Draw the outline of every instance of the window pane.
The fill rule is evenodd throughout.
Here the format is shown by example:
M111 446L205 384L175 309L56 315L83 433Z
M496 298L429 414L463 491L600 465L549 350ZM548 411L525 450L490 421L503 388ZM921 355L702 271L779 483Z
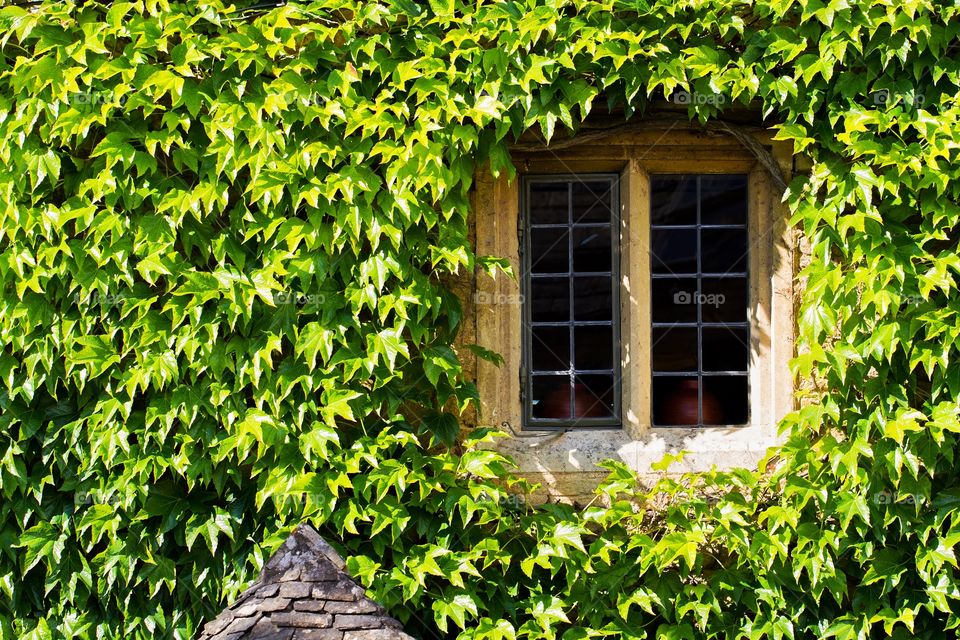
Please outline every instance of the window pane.
M545 426L576 426L578 418L590 418L593 425L618 425L617 414L620 364L619 345L614 339L619 316L618 283L613 272L618 258L618 178L594 174L553 179L534 177L524 179L526 233L524 245L526 271L523 275L526 311L532 324L523 327L525 366L531 374L524 413ZM574 384L569 374L574 372L585 377Z
M531 343L532 363L533 370L548 371L562 371L570 369L569 345L569 327L536 327L531 330L533 338Z
M575 320L588 321L610 321L613 317L612 277L606 277L575 277L574 282L574 293L575 303L574 316Z
M526 299L530 303L531 317L534 322L544 322L569 321L570 316L569 297L569 280L564 276L563 278L537 278L531 279L530 292Z
M655 426L699 426L699 385L697 377L654 377L652 391L653 403L653 421Z
M697 322L696 296L697 288L697 278L659 278L652 281L652 322Z
M566 273L569 269L569 263L568 228L534 228L530 230L531 242L531 273Z
M580 228L575 228L573 232L573 254L574 268L576 272L611 272L612 260L611 233L610 225Z
M703 382L705 406L708 396L717 408L716 411L704 411L704 425L743 425L748 423L748 381L747 376L704 376Z
M575 377L574 394L574 418L608 418L614 416L614 393L615 389L613 376L607 375L584 375Z
M569 216L568 206L569 198L568 192L569 188L567 182L534 182L530 184L528 208L529 222L533 224L567 224Z
M702 294L701 314L703 322L725 322L730 323L747 321L747 279L743 277L729 277L727 278L703 278L701 284Z
M672 176L665 175L651 177L651 223L655 225L693 225L697 223L697 177L688 175Z
M581 327L574 328L575 346L575 355L574 364L577 370L586 370L613 369L614 354L613 347L613 328L608 326L604 327L591 326Z
M572 187L573 221L577 223L596 222L607 222L611 220L612 189L616 185L611 181L582 181L574 180Z
M653 229L651 233L651 268L653 273L662 274L695 274L697 270L697 232L694 228L689 230Z
M537 418L570 419L570 376L533 376L531 404L533 417Z
M722 274L746 271L747 239L747 233L745 229L703 229L701 239L701 263L703 272Z
M745 224L747 216L747 176L705 175L701 177L701 224Z
M668 372L697 371L697 328L654 328L652 332L652 362L654 371Z
M748 321L749 281L743 274L747 271L748 236L747 223L747 177L742 175L657 176L651 179L651 273L678 276L653 278L651 299L653 323L693 323L694 327L652 328L653 408L654 424L660 426L731 425L745 423L748 410L747 379L750 351ZM682 224L693 225L694 229L676 228ZM726 225L734 228L712 228L708 225ZM692 375L657 375L675 373Z
M702 331L703 349L703 371L747 371L749 347L746 329L740 329L703 327Z

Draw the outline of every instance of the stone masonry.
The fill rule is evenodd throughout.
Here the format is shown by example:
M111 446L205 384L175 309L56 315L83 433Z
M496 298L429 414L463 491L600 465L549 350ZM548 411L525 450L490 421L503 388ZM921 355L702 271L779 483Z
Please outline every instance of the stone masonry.
M386 613L382 606L365 596L364 591L346 572L345 561L310 525L303 524L296 529L264 567L259 579L239 596L238 600L203 628L196 640L414 640L403 631L401 624Z

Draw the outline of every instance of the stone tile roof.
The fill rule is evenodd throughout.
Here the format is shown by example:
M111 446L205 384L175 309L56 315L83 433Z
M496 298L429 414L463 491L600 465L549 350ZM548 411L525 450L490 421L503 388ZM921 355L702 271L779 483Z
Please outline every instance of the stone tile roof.
M365 596L364 591L347 573L344 560L310 525L300 525L264 567L259 579L240 596L238 600L203 628L196 640L414 640L404 632L399 622L386 614L382 606Z

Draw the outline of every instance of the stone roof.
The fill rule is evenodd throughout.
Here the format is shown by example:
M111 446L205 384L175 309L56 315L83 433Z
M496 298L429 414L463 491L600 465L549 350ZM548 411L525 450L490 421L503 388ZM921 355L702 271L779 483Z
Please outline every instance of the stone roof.
M239 596L237 601L204 626L196 640L414 640L403 631L401 624L387 614L382 606L365 596L364 591L346 572L345 561L310 525L302 524L290 536L264 567L259 579Z

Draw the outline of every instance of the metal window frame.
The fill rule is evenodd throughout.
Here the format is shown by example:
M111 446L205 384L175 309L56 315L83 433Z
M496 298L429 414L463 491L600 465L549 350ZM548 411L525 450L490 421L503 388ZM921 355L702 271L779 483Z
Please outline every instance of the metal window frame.
M522 312L522 358L520 375L522 419L521 429L543 431L577 429L591 430L622 429L622 372L621 349L620 268L620 191L622 178L620 174L607 172L573 172L561 174L530 174L522 176L520 188L519 230L521 235L519 244L522 273L521 285L523 297ZM532 346L534 325L531 312L533 277L531 273L531 224L529 208L531 184L561 182L569 184L567 203L567 224L535 225L544 228L554 227L568 229L567 249L568 253L567 272L553 275L538 273L538 277L567 277L570 306L568 321L537 322L537 326L563 326L569 328L569 343L571 366L567 371L532 371ZM533 416L532 390L534 377L541 375L569 375L572 390L575 378L585 375L611 375L613 383L613 415L608 418L538 418ZM611 272L576 272L573 261L573 233L576 228L602 225L604 223L577 223L573 220L572 191L573 182L610 181L611 213L609 223L611 238ZM591 321L575 320L575 305L574 284L576 276L610 277L612 286L611 321ZM612 369L582 370L575 367L575 328L582 326L612 326ZM571 414L575 400L571 392Z
M696 224L667 225L650 222L651 237L655 230L696 230L696 273L681 273L657 274L653 272L653 258L651 246L650 291L650 305L653 310L653 281L659 279L668 280L683 277L696 279L698 294L702 291L703 278L738 278L744 280L747 308L751 306L751 292L749 267L751 227L750 209L751 183L750 176L745 173L655 173L650 176L651 182L650 195L652 199L652 182L655 178L696 176L697 182L696 213ZM750 424L751 407L750 362L749 352L752 330L749 319L742 322L703 322L702 317L702 306L697 303L697 320L693 322L656 322L650 319L651 337L654 329L697 328L697 366L695 371L658 371L653 367L651 354L651 387L655 378L696 378L698 382L698 422L694 425L658 424L653 420L655 397L651 392L650 419L652 428L744 428ZM702 188L702 177L718 175L743 178L746 186L745 216L743 224L701 224ZM747 383L746 400L746 416L744 423L714 425L703 423L703 377L744 377ZM747 352L747 368L742 371L703 371L703 332L704 328L744 329L746 333ZM747 247L744 257L744 271L718 273L702 271L702 231L704 230L721 229L742 230L746 233Z

